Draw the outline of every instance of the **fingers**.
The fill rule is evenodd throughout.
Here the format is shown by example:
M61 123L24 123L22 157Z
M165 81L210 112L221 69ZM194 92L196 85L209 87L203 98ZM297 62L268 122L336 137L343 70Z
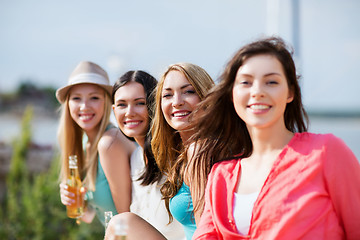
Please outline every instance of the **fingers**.
M72 192L68 191L68 186L66 184L62 183L59 185L60 189L60 195L62 204L69 206L70 205L76 202L75 201L74 198L73 200L74 194Z

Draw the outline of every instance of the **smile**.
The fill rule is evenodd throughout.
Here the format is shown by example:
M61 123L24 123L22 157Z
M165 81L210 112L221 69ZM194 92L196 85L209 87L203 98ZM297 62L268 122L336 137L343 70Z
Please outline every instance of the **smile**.
M80 114L79 117L82 121L88 121L92 119L94 115L95 114Z
M141 124L142 121L138 120L140 121L128 121L124 122L124 126L125 125L129 127L133 127L138 125Z
M257 104L253 104L255 105L251 105L248 107L254 110L265 110L271 108L269 105Z
M192 112L187 111L183 111L181 112L176 112L171 115L174 117L180 118L183 117L187 116Z

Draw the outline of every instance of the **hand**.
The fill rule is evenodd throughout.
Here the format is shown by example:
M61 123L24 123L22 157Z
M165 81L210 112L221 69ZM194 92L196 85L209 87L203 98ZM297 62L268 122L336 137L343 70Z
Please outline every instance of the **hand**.
M60 183L59 188L60 186L60 195L62 204L67 205L65 206L70 206L70 205L75 203L74 197L76 196L72 193L73 192L68 191L68 185L64 183ZM81 187L80 189L81 195L82 193L82 198L84 199L86 192L87 191L85 187Z
M60 195L61 201L63 205L69 206L74 203L75 203L74 196L74 194L68 191L68 185L67 185L64 183L60 183L59 188L60 186Z

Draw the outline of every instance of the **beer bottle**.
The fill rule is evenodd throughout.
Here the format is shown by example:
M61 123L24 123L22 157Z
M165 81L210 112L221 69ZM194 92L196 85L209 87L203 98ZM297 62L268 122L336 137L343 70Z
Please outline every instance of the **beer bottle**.
M126 240L127 238L127 234L128 226L126 222L122 219L118 219L115 223L114 230L115 228L114 234L115 232L115 240Z
M67 214L69 218L79 218L83 215L84 209L84 202L83 195L80 190L82 186L82 185L78 168L77 160L77 156L75 155L71 155L73 156L69 156L69 176L67 180L68 190L70 192L74 194L73 200L74 198L75 202L70 205L67 206Z

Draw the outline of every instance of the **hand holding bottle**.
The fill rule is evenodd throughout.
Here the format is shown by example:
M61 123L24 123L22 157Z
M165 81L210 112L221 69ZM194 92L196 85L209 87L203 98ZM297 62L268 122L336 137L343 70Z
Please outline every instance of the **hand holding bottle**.
M66 187L64 189L62 198L66 204L68 217L73 218L79 219L83 215L84 209L84 188L83 188L78 168L77 155L73 155L69 157L69 171L68 178L66 183Z
M75 194L69 191L68 189L68 185L65 183L60 183L59 185L60 189L60 193L61 203L64 205L69 206L73 204L74 204L75 200ZM86 192L86 188L82 187L81 186L80 191L82 195L83 200L84 199Z

